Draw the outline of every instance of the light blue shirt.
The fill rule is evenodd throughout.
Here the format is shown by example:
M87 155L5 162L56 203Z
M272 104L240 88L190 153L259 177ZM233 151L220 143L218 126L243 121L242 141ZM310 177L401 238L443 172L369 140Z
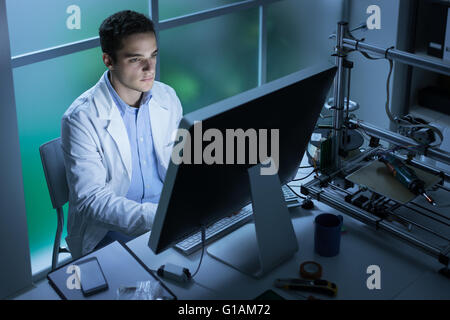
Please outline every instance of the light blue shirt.
M139 108L135 108L128 105L123 101L114 89L111 84L108 77L109 71L104 73L105 80L110 93L115 103L119 110L125 125L127 131L131 149L132 161L132 174L131 183L125 198L141 203L146 202L158 203L163 185L158 173L156 156L151 129L149 103L152 97L151 90L143 94Z

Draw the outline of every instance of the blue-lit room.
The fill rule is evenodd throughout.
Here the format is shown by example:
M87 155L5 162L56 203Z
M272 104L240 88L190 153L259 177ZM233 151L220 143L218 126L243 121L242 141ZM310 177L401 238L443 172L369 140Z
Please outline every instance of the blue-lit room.
M0 265L0 300L175 300L173 305L165 304L174 315L205 317L240 315L278 315L273 300L298 301L325 300L450 300L450 0L0 0L0 144L5 148L1 154ZM209 300L201 305L192 300Z

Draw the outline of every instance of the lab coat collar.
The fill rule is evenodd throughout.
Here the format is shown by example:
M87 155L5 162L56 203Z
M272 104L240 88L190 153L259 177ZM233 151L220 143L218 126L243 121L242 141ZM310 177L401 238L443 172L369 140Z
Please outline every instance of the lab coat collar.
M102 76L95 89L94 96L94 100L98 115L100 119L109 120L107 130L116 143L127 171L130 182L132 175L132 164L130 143L129 143L127 131L119 110L115 105L106 84L104 76ZM164 139L167 134L167 129L169 126L169 114L167 106L158 102L159 98L157 90L152 90L153 93L149 103L149 111L154 145L157 158L164 161L164 155L163 151L164 145Z
M99 118L109 120L117 116L117 110L120 117L120 113L117 109L108 89L105 78L107 75L108 69L100 79L96 86L96 90L94 94L94 100L96 105ZM164 104L159 103L160 98L157 93L155 95L152 89L152 93L150 103L152 105L155 107L159 107L165 110L168 110L168 107Z
M170 135L169 129L169 118L170 120L168 109L157 102L157 100L152 98L149 103L149 111L151 127L153 142L157 158L164 163L164 166L167 166L166 160L164 154L165 141L166 141L167 135Z
M118 94L112 85L109 79L110 71L106 71L103 75L102 78L104 81L107 87L109 92L112 99L116 104L122 117L123 117L125 112L132 110L134 112L132 113L137 112L137 108L131 107L126 103L122 100L122 99ZM140 103L140 106L147 105L149 101L152 97L152 90L143 93Z

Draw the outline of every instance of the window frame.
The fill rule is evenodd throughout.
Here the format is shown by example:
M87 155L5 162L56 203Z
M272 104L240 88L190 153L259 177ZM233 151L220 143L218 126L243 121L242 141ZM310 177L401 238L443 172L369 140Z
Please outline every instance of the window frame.
M245 0L231 4L221 6L163 20L159 21L159 0L147 0L149 9L148 15L154 23L157 39L160 31L169 29L225 15L252 8L259 7L259 25L258 48L258 87L267 82L267 38L266 15L266 6L272 3L284 0ZM81 51L95 48L100 46L100 41L99 36L94 37L62 45L56 46L11 57L11 68L15 68L67 55ZM158 81L160 77L160 64L158 60L156 78Z

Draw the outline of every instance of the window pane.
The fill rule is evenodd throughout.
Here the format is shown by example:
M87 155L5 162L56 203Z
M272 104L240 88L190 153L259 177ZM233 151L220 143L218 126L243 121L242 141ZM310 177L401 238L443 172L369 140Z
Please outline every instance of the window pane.
M184 15L189 14L196 12L221 6L238 2L242 1L244 0L188 0L190 1L182 0L159 0L159 19L162 20Z
M328 39L329 35L335 32L337 23L342 17L343 0L317 0L313 1L307 0L286 0L274 3L268 6L267 17L267 32L268 36L267 55L267 80L270 81L315 64L327 60L334 63L334 59L330 57L333 52L335 41L334 39Z
M56 228L57 217L50 200L39 154L39 146L48 141L60 136L62 115L72 102L85 91L96 83L106 68L101 59L101 48L97 48L22 67L15 68L13 72L21 153L26 209L33 274L50 265L51 261L51 254ZM66 235L66 229L64 227L62 241ZM67 214L67 204L64 212Z
M23 0L7 0L8 25L9 29L12 56L18 55L93 37L98 36L98 29L102 21L110 15L116 12L127 9L134 10L148 15L148 0L94 0L41 0L37 1ZM80 29L68 29L67 21L70 27L77 26L77 20L70 17L76 17L71 9L67 14L68 8L73 5L79 6L80 12Z
M161 31L159 36L160 60L160 80L174 87L183 105L184 114L257 86L258 54L258 9L255 8L171 29Z

